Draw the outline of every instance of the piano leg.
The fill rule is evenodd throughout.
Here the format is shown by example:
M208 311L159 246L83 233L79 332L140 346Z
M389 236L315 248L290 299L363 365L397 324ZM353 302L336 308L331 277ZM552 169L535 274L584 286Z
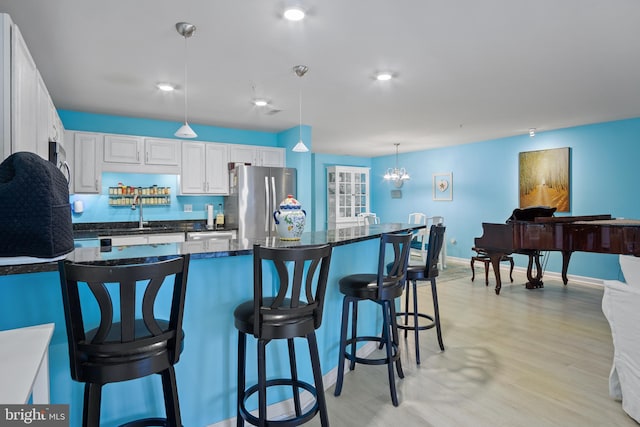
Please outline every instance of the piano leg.
M543 287L542 276L542 269L540 261L540 252L536 250L528 253L529 259L527 270L527 276L528 282L524 285L528 289L534 289ZM536 273L535 278L532 273L534 262L536 269Z
M567 285L568 281L567 275L568 267L570 259L572 252L570 251L562 251L562 278L564 285Z
M496 280L496 284L495 291L496 295L499 295L501 288L500 265L500 261L505 254L503 253L490 253L488 254L492 264L495 278Z

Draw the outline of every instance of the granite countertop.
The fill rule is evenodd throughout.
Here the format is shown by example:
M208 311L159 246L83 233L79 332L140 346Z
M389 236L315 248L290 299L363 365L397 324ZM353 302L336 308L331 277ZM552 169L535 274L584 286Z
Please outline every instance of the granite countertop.
M396 223L380 224L312 232L305 232L299 241L283 241L276 237L265 239L235 239L211 240L207 239L177 243L119 246L114 246L106 250L98 245L87 247L78 247L66 256L67 260L84 263L114 265L125 263L138 263L149 262L189 253L192 259L201 259L245 255L252 254L254 243L270 247L291 247L324 244L329 244L333 247L371 239L378 238L384 233L408 231L426 227L424 225ZM58 268L56 262L0 266L0 275L18 274L50 271L54 271Z
M138 228L138 222L117 222L95 223L79 223L73 224L74 239L92 239L107 236L124 235L147 234L185 232L216 231L228 231L232 230L231 228L209 229L206 226L206 222L202 220L181 220L177 221L158 221L146 222L143 229Z

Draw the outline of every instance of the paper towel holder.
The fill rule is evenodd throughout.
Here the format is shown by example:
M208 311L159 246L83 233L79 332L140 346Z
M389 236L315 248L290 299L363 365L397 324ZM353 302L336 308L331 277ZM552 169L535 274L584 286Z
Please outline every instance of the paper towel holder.
M84 210L84 205L82 200L75 200L73 203L73 209L74 213L79 214L83 212Z
M206 228L209 230L213 230L215 228L214 221L214 208L213 210L214 205L212 204L205 204L205 209L207 216L206 224Z

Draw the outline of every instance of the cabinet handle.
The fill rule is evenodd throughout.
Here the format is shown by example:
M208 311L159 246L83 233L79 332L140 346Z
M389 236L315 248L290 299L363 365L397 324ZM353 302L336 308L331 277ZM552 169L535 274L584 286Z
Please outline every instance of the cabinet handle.
M139 163L140 159L140 155L139 157L140 152L138 150L136 153L136 161L138 161Z
M95 190L98 190L98 181L96 178L94 186Z
M147 152L149 151L145 152L145 162L148 163L149 159L149 152Z

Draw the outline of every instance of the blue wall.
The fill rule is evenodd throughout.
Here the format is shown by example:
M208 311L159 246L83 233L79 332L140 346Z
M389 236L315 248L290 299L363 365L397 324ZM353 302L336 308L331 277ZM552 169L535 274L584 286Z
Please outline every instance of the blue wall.
M398 163L410 172L412 179L403 185L403 199L391 199L389 190L394 188L382 179L385 169L395 164L395 156L386 156L372 159L371 187L373 192L372 209L385 221L405 221L409 213L416 211L445 216L447 228L447 249L450 256L468 259L471 255L474 238L482 235L481 222L503 223L514 208L518 207L518 156L520 152L552 148L571 147L571 189L570 212L562 215L584 215L609 213L615 217L640 218L640 201L636 188L638 160L640 156L640 119L630 119L537 133L534 138L524 135L445 148L400 154ZM620 278L617 256L613 255L580 253L573 253L568 274L604 279ZM452 172L453 201L432 201L432 174ZM561 254L550 253L547 271L561 272ZM524 256L517 256L519 266L526 266Z

